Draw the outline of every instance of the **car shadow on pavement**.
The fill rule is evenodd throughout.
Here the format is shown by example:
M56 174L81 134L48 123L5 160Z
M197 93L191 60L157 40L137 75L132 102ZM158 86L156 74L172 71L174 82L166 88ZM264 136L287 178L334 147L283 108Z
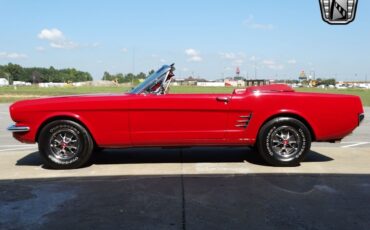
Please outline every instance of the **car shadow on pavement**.
M104 150L93 154L92 158L86 167L93 165L116 164L154 163L231 163L246 162L257 165L268 166L256 151L250 148L244 147L236 147L232 148L224 147L195 147L193 148L173 148L169 149L157 148L138 148L126 149ZM40 166L43 164L38 152L33 152L18 160L16 164L18 166ZM332 161L333 159L315 151L311 151L303 162L323 162Z

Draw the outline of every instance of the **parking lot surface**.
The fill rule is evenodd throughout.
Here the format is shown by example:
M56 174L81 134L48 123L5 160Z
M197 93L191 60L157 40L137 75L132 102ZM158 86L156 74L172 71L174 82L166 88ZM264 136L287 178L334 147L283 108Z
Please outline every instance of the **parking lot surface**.
M26 145L16 142L5 129L11 122L8 112L8 104L0 104L0 229L63 229L67 226L80 229L103 229L110 228L139 229L331 229L369 229L370 223L370 149L370 123L367 117L361 126L351 135L338 144L314 143L306 160L298 167L280 168L266 165L251 148L202 148L168 149L155 148L141 149L107 150L95 154L89 165L81 169L73 170L51 170L44 168L37 151L37 145ZM365 115L369 116L370 108L366 108Z

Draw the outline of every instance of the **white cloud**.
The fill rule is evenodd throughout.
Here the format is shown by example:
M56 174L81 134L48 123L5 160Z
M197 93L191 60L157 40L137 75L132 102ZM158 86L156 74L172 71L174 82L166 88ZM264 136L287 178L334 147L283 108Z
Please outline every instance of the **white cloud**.
M253 61L253 62L257 60L258 60L260 59L255 56L251 56L249 59L249 61Z
M295 64L298 62L294 59L291 59L286 62L289 64Z
M221 58L225 59L234 60L237 56L235 53L231 52L224 52L226 53L221 52L220 54Z
M0 58L15 59L23 59L29 57L25 54L14 52L9 52L11 53L5 52L0 52Z
M240 52L236 53L232 52L221 52L220 54L221 58L225 59L230 60L232 61L232 65L235 66L239 66L243 64L246 58L246 55L244 53Z
M54 48L67 49L72 49L78 47L78 44L66 38L63 33L59 29L53 28L51 29L43 29L38 35L38 37L39 39L48 41L50 46Z
M275 70L280 70L284 69L284 65L280 64L275 64L277 65L269 65L268 68Z
M190 48L185 50L185 53L188 57L187 61L192 62L201 62L203 60L201 56L200 57L200 52L194 49Z
M237 65L238 66L243 64L244 63L244 59L236 59L233 61L233 65Z
M123 48L120 50L124 53L128 52L128 49L127 48Z
M284 69L284 65L278 63L273 60L263 60L262 62L263 66L264 64L267 68L275 70L279 70Z
M53 41L59 40L63 40L64 38L64 37L63 33L59 30L55 28L51 29L43 29L38 35L39 38L41 39Z
M188 56L198 56L199 54L199 52L194 49L190 48L188 49L186 49L185 52Z
M161 63L166 63L167 61L167 60L156 54L152 54L151 56L154 60L155 58L157 62L158 61Z
M275 65L275 61L271 60L263 60L263 64L268 65Z
M44 51L45 51L45 47L41 46L39 46L35 47L36 50L41 52Z
M193 62L201 62L203 60L202 57L198 56L193 56L189 58L188 57L188 61Z
M249 15L249 17L245 20L244 20L243 24L247 26L248 28L260 30L269 30L274 29L274 26L271 24L264 24L255 22L254 17L253 15Z

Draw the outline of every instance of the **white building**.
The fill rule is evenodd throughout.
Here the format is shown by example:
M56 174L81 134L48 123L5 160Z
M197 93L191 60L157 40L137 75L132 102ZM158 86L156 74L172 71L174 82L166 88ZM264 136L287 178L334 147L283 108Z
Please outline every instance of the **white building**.
M4 78L0 78L0 86L8 86L9 85L9 81L8 80Z
M197 82L196 84L197 86L208 87L224 87L225 85L225 83L223 82Z
M38 86L42 88L57 87L63 87L67 86L67 83L59 83L47 82L45 83L39 83Z
M225 79L224 85L225 84L227 86L240 87L244 87L245 85L245 81L241 80L235 80Z
M13 81L13 85L16 86L31 86L31 83L22 81Z

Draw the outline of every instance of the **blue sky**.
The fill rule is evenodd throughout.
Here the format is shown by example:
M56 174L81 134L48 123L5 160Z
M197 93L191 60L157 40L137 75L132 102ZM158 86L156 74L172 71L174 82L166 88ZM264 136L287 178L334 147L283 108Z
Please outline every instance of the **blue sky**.
M281 0L249 1L245 0L211 1L171 1L167 0L147 1L142 0L128 1L107 1L81 0L49 1L43 0L33 1L1 0L0 29L0 65L10 62L28 66L36 66L61 68L74 67L91 73L95 79L100 79L105 70L112 73L145 72L151 69L155 69L164 64L176 63L178 77L193 75L213 79L234 75L235 70L238 65L243 76L254 77L256 66L257 78L297 78L301 69L308 73L315 72L317 77L326 77L335 76L340 80L364 80L366 75L370 78L370 1L360 0L355 21L347 26L333 26L322 22L318 0Z

